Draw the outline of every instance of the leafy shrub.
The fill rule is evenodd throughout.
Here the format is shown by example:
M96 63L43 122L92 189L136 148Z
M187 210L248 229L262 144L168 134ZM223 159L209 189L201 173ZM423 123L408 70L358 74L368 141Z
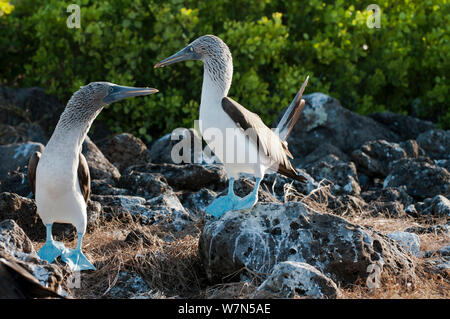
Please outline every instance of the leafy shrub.
M152 69L156 62L174 53L199 36L206 34L217 34L228 44L234 57L234 77L230 95L244 105L260 114L268 124L291 100L306 76L310 74L310 82L307 92L321 91L339 99L344 106L364 114L385 110L418 116L436 121L444 128L450 128L450 111L448 107L450 63L450 5L447 0L430 0L376 1L381 9L381 28L368 28L366 22L371 12L366 11L367 1L321 1L220 0L207 2L196 0L171 0L167 1L147 0L72 1L81 6L81 29L69 29L65 24L70 13L66 12L67 2L60 0L23 0L14 2L15 7L11 14L0 18L0 85L40 86L66 101L80 86L89 82L105 80L125 85L156 87L162 92L147 98L132 99L112 105L100 116L114 132L127 131L149 140L180 126L190 127L198 116L203 70L199 61L192 61L161 69Z
M0 0L0 17L7 14L10 14L14 8L14 6L10 4L7 0Z

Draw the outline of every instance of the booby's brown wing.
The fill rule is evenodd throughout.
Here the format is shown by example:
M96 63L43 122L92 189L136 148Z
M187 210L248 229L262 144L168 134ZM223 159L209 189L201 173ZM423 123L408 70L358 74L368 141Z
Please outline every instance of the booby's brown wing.
M79 183L81 191L86 203L87 203L90 196L90 174L88 164L86 159L82 153L80 152L78 171L78 175Z
M4 258L0 258L0 299L21 299L44 298L65 298L52 290L41 285L38 280L34 277L18 263L12 260L8 260Z
M35 152L30 158L28 165L27 175L30 188L34 195L35 194L36 176L36 172L37 166L41 156L41 152Z
M86 159L82 153L80 153L79 160L79 164L77 172L80 187L83 197L87 203L90 196L90 176L88 164ZM36 178L36 172L37 166L41 156L41 152L35 152L31 157L29 161L28 168L28 177L29 185L34 195L35 194Z
M306 180L303 176L300 176L290 162L288 157L293 158L286 145L271 129L267 127L258 115L250 111L235 101L228 97L224 97L222 100L222 106L224 110L236 124L242 128L244 132L257 147L258 151L261 151L275 162L277 167L274 167L273 169L286 176L302 182Z

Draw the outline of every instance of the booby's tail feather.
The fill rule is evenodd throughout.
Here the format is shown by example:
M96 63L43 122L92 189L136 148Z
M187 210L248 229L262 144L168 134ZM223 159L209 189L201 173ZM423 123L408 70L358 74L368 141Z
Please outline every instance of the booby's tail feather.
M283 166L280 165L277 169L277 172L285 176L298 181L302 183L304 183L308 180L303 176L298 174L298 172L291 166L290 168Z
M277 126L276 131L281 140L284 141L286 140L293 127L298 119L300 114L303 109L306 101L302 99L302 95L305 89L309 79L308 75L302 86L287 109L282 118Z

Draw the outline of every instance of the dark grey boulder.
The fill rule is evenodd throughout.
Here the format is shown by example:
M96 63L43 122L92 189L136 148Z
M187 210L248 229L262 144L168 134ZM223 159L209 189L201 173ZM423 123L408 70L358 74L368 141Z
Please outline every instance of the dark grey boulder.
M53 131L59 119L60 115L64 109L64 105L59 102L55 95L50 95L46 94L44 89L36 87L26 88L14 88L2 87L0 90L0 123L16 126L24 122L37 123L44 131L47 137L49 137Z
M424 253L424 258L431 258L426 260L424 269L429 271L433 273L437 273L441 275L445 278L447 277L450 270L450 246L448 245L446 246L434 251L428 251Z
M414 201L412 197L407 194L405 187L389 187L382 189L375 189L371 190L361 193L361 197L368 203L375 202L392 202L396 201L401 203L405 207L411 205Z
M181 230L192 221L192 219L188 211L185 210L178 197L174 192L166 192L147 201L147 205L151 207L152 211L158 215L161 222L176 231L180 231Z
M256 295L256 298L262 292L266 292L279 297L286 298L303 297L316 298L328 298L333 299L341 296L341 292L335 283L311 265L305 263L292 261L286 261L275 265L274 269L270 275L258 288Z
M439 235L439 234L450 235L450 224L445 225L437 224L438 225L434 225L427 227L419 225L409 227L403 231L418 234L427 234L429 233Z
M383 188L405 186L408 194L417 199L421 200L439 195L450 197L450 173L444 168L436 166L432 161L426 158L414 158L416 159L405 158L393 162L390 166L390 173L384 180Z
M22 196L28 196L31 192L29 185L27 174L28 163L31 156L37 151L42 152L44 148L43 144L32 142L27 142L23 143L2 145L0 147L0 192L11 192L16 193Z
M349 222L338 216L314 211L299 201L283 204L258 204L248 212L228 212L218 220L206 224L199 239L199 253L209 279L214 282L219 282L245 267L255 272L270 273L278 262L289 261L303 262L311 265L335 282L344 285L354 283L358 278L366 280L369 265L377 264L398 274L413 275L414 263L397 244L383 235L374 231Z
M132 171L128 174L123 174L120 179L118 184L122 189L126 189L131 196L131 194L143 197L147 199L158 196L163 193L169 190L171 191L172 189L163 175L159 174Z
M437 217L445 217L449 218L450 216L450 200L447 198L441 195L437 195L434 197L425 199L422 205L420 205L420 213L422 216L425 215Z
M383 215L393 217L398 217L406 215L405 209L409 206L414 203L413 198L407 194L406 189L403 187L392 188L394 187L389 187L384 189L377 188L363 192L361 193L361 197L368 203L367 210L371 212L373 216Z
M132 216L143 221L143 223L147 224L155 221L151 219L153 215L150 208L145 205L146 199L138 196L118 195L92 195L91 198L102 206L102 213L104 217L123 217Z
M126 168L133 165L141 165L150 162L150 153L145 144L138 138L128 133L122 133L109 138L106 142L99 147L107 159L122 172Z
M217 195L217 193L205 188L196 192L188 191L180 192L179 197L180 201L184 208L188 210L191 216L199 217L204 216L204 209L214 200Z
M446 169L446 170L450 172L450 159L443 159L441 160L435 160L434 162L436 166L442 167Z
M177 190L186 190L197 191L205 187L213 190L222 189L226 186L227 178L226 173L222 165L208 164L210 165L192 164L177 165L173 164L156 164L150 163L146 165L136 166L132 166L125 170L124 175L130 174L131 171L158 174L162 174L170 186Z
M113 165L107 159L100 150L91 140L88 135L83 143L82 150L83 155L86 157L90 171L91 179L101 179L107 180L114 184L120 177L120 173L118 169Z
M346 195L335 196L331 194L326 197L327 207L335 214L341 216L361 216L369 211L369 206L362 198L358 196ZM319 196L316 201L320 201L322 200Z
M202 140L197 131L191 128L192 129L181 129L165 135L152 144L150 150L150 159L152 163L188 164L203 163ZM174 155L181 161L174 161L176 158L172 155ZM186 154L182 152L186 150Z
M6 178L9 172L19 171L24 172L29 160L31 156L34 152L38 151L42 152L44 148L43 144L32 142L26 142L24 143L12 144L4 145L0 145L0 181Z
M388 237L394 240L400 244L406 251L410 253L416 257L420 257L421 256L420 247L420 239L418 235L413 233L400 231L398 231L387 234Z
M13 220L24 230L28 237L35 241L45 241L46 235L46 230L37 212L35 201L32 199L26 198L13 193L4 192L0 194L0 221L3 220L9 219ZM56 240L69 239L69 240L75 238L76 234L76 230L74 226L66 224L55 223L53 227L53 234ZM97 205L99 204L89 200L87 210L88 219L87 230L90 231L94 230L98 222L101 208Z
M35 123L22 122L15 126L0 123L0 145L6 144L10 144L23 143L31 141L40 143L45 145L47 142L46 134L39 124Z
M418 157L420 152L417 142L411 140L405 143L391 143L384 140L377 140L375 141L370 141L362 145L361 148L352 152L352 159L361 170L371 176L387 176L389 173L389 167L390 163L396 160L409 157Z
M340 160L344 162L349 162L350 160L349 156L348 156L338 148L330 143L325 142L320 144L310 153L304 157L295 158L291 161L298 167L304 167L306 166L322 160L328 156L333 155Z
M8 254L11 256L19 258L23 257L22 253L23 254L32 254L36 252L31 241L25 233L14 220L10 219L6 219L0 222L0 248L3 254Z
M439 256L444 257L447 259L450 259L450 245L448 245L438 250L437 253Z
M423 148L427 154L429 156L434 159L450 159L450 131L446 131L437 129L433 129L423 133L418 136L417 141L421 148Z
M31 191L25 167L24 169L9 172L7 176L0 181L0 192L8 192L15 193L21 196L27 197L27 196L31 195Z
M359 195L361 190L358 179L358 175L356 167L353 162L343 162L333 155L329 155L317 163L316 162L306 166L305 170L318 182L323 181L327 184L332 184L331 189L334 194L340 195L344 194Z
M102 195L132 195L129 190L122 188L116 187L110 184L108 180L101 180L93 179L95 180L91 180L91 194ZM119 182L120 184L120 179Z
M321 93L315 93L304 96L306 104L302 113L287 140L291 152L296 159L307 155L316 149L319 144L328 143L333 145L345 153L349 154L354 150L358 148L366 142L373 140L386 140L392 142L397 142L400 140L397 134L393 133L384 125L368 117L356 114L341 106L338 100Z
M62 267L56 264L50 264L46 261L41 260L36 253L31 241L24 232L13 220L7 219L0 222L0 269L3 270L5 265L9 266L13 265L14 268L19 267L19 271L15 273L15 279L12 283L16 289L21 289L20 294L27 296L33 296L33 294L39 294L33 297L54 297L58 295L70 296L70 290L66 283L66 278L73 274L66 267ZM0 280L2 283L10 278L2 278L6 273L0 270ZM36 283L50 289L50 293L44 289L41 289L33 283ZM5 294L5 287L1 287L0 294ZM29 283L25 285L19 285L25 280ZM27 278L30 274L32 276L31 280ZM57 294L51 294L52 291ZM23 271L26 271L24 276Z
M143 278L138 274L125 271L122 271L118 273L116 284L106 291L105 297L109 298L118 299L131 299L138 298L152 292L149 286Z
M406 140L408 141L401 142L399 143L400 147L402 147L408 157L413 158L424 156L426 155L425 152L420 146L416 140Z
M434 129L435 127L433 123L429 121L425 121L411 116L393 113L391 112L384 112L380 113L373 113L368 116L379 123L385 126L401 138L401 140L416 139L418 135L431 129Z
M177 231L181 230L189 223L191 219L188 212L184 209L177 196L173 191L169 190L161 194L148 200L142 197L137 196L115 195L93 195L92 198L95 201L100 203L102 207L102 213L105 218L117 217L125 221L131 219L139 222L143 225L162 224Z
M45 227L36 212L36 208L35 201L18 195L13 193L5 192L0 194L0 220L14 220L25 232L32 240L45 240Z
M397 201L388 202L384 202L380 201L381 202L374 202L370 204L369 203L368 210L371 212L372 216L376 216L397 217L402 217L406 215L405 206L404 208L403 204Z

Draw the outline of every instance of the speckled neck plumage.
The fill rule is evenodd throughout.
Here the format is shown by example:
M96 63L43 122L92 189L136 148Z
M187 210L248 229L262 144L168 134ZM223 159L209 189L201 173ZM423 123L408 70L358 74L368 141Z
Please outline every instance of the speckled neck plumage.
M227 46L223 43L224 45L218 48L212 49L211 55L207 58L203 60L204 64L204 74L217 88L217 89L223 93L223 97L227 95L231 85L233 72L233 68L232 57L230 52Z
M80 148L93 122L102 109L101 101L95 101L89 91L85 89L75 92L69 101L59 120L51 139L49 142L58 143L66 143L69 136L71 141L76 143L76 148Z

